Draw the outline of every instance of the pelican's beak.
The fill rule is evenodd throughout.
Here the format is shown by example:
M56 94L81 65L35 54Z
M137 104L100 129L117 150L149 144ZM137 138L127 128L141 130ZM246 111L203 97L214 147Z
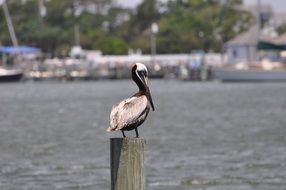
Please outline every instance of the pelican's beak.
M151 106L152 110L155 111L154 104L153 103L151 94L149 89L148 82L147 84L148 78L146 77L144 77L144 85L146 89L146 94Z
M149 89L148 87L147 96L149 100L153 111L155 111L154 105L153 104L152 97Z

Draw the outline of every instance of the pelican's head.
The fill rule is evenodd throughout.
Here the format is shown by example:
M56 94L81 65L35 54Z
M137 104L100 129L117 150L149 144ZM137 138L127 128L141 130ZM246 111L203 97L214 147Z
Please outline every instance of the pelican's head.
M133 66L132 71L132 78L136 83L135 78L139 79L141 82L147 85L148 79L148 70L146 66L144 64L140 63L137 63ZM137 84L139 87L139 88L141 87ZM143 90L143 91L145 90L141 89L139 90Z
M150 91L148 85L148 72L147 68L144 64L140 63L136 63L132 68L132 78L135 82L139 88L139 90L145 92L151 105L153 111L155 110L154 107Z

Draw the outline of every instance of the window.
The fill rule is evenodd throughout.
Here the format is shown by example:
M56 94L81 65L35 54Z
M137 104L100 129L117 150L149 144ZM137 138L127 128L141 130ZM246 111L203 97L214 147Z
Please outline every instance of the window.
M233 57L237 57L237 52L234 48L232 52Z

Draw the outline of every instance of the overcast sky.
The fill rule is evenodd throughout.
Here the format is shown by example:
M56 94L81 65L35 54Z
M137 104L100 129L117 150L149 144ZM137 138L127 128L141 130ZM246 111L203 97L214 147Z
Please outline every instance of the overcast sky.
M285 12L286 14L286 0L260 0L262 4L267 4L272 5L273 9L278 12ZM142 0L116 0L122 5L124 5L130 7L134 7L139 4ZM249 4L248 5L252 4L252 5L257 3L257 0L243 0L245 4ZM167 0L163 0L165 1Z
M261 2L261 4L267 4L272 5L273 10L275 10L277 12L282 12L286 13L286 0L260 0ZM252 4L252 5L257 3L257 0L244 0L244 3L247 4Z

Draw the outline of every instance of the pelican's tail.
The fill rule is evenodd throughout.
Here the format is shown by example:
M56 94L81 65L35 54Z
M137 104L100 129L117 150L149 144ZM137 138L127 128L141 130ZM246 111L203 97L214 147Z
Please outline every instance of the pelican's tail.
M115 128L110 126L111 127L108 127L106 131L109 132L116 130L117 130L115 126Z

